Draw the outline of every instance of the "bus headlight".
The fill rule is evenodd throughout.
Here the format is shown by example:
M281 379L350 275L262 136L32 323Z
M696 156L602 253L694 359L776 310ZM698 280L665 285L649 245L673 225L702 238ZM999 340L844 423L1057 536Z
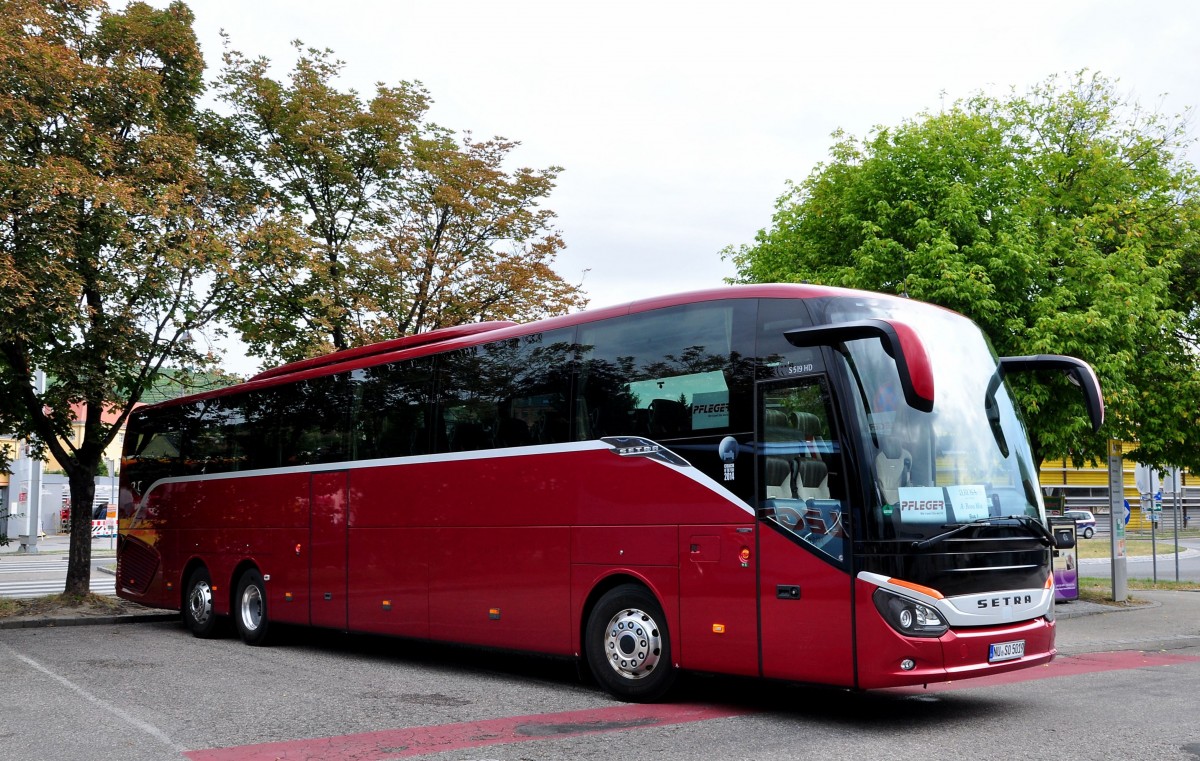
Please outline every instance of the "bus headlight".
M948 630L948 625L932 607L880 588L873 593L873 602L885 620L897 631L905 636L920 637L939 637Z

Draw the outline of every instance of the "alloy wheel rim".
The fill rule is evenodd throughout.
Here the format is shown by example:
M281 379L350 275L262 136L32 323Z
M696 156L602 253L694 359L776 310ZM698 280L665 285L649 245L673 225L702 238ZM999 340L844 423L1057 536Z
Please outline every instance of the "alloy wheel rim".
M611 668L621 677L632 680L643 679L653 672L659 663L662 651L662 640L658 623L645 611L630 608L619 611L607 624L603 645L606 658Z

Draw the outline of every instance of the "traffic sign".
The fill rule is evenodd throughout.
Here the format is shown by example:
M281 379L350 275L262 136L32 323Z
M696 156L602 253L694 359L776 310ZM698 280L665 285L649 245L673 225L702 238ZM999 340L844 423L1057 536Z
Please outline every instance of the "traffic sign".
M1131 516L1131 507L1129 502L1126 498L1124 501L1124 513L1123 524L1126 525L1129 523Z

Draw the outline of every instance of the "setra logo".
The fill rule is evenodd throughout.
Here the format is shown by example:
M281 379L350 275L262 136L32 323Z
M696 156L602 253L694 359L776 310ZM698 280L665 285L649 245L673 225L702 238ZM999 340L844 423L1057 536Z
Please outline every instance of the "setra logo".
M977 600L977 607L981 609L996 608L1022 604L1032 604L1032 594L1024 594L1022 595L1013 595L1001 597L995 597Z

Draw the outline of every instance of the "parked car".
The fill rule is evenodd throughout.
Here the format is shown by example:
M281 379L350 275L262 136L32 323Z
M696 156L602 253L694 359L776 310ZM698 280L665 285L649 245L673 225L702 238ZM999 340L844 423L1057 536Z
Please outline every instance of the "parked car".
M1085 538L1091 538L1095 534L1096 520L1094 515L1090 511L1082 510L1069 510L1064 513L1065 517L1071 518L1075 521L1077 529L1077 534Z

